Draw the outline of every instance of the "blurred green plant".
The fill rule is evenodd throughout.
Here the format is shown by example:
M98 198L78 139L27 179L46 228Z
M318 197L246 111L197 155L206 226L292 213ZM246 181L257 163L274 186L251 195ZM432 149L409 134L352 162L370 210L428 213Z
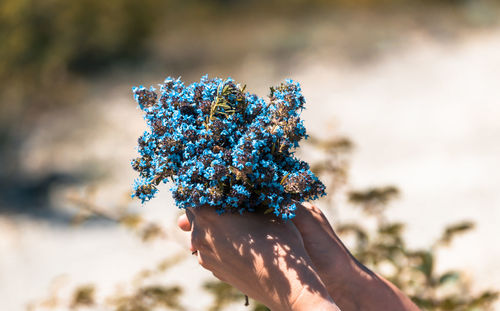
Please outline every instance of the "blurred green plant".
M82 285L74 290L73 296L70 307L73 309L80 307L92 307L95 303L95 289L94 285Z
M365 216L365 221L349 222L335 221L335 227L336 231L342 239L353 238L350 249L356 258L371 269L382 275L406 293L423 310L435 311L454 310L459 311L492 310L492 305L498 297L498 292L489 290L476 293L471 290L471 284L460 271L447 271L440 273L435 270L438 252L443 247L448 246L457 236L474 228L474 224L469 221L464 221L447 226L440 237L430 247L419 249L412 249L407 246L403 235L405 224L388 220L385 213L393 199L397 198L399 194L398 188L394 186L387 186L358 190L347 191L347 196L349 203L360 208ZM314 142L317 146L325 145L340 146L329 150L327 158L336 157L335 153L347 153L352 145L344 149L345 143L339 144L334 141ZM365 224L372 218L375 222L375 226L371 229ZM319 174L332 174L332 170L320 169ZM331 205L327 208L336 208Z
M127 192L125 197L126 201L116 205L111 208L107 208L97 205L95 197L95 187L89 186L82 196L75 193L68 193L66 200L68 204L75 208L75 214L72 222L75 226L81 224L89 220L97 218L102 219L124 226L136 234L144 242L148 242L160 238L165 239L167 234L163 227L158 223L146 220L137 213L129 211L128 206L131 198L129 193Z
M348 194L350 202L360 207L366 216L375 218L376 222L375 228L371 230L358 223L338 223L336 230L342 238L350 235L354 237L354 242L351 251L358 260L385 277L411 297L414 302L423 310L454 310L458 311L491 310L491 305L498 297L498 292L492 291L472 292L469 281L465 278L462 272L453 270L440 273L436 271L437 254L441 247L448 246L456 236L471 230L474 226L473 222L465 221L450 225L445 228L443 234L429 248L413 249L407 247L403 234L405 223L388 221L385 216L385 211L391 199L397 195L397 189L393 187L367 189L362 191L353 191Z
M19 162L19 153L23 143L27 138L42 116L55 111L80 104L90 81L96 72L102 72L117 64L130 63L144 57L148 50L147 43L154 31L156 31L169 1L153 0L136 1L132 0L111 0L107 1L89 0L66 1L62 0L37 1L33 0L2 0L0 6L0 161L9 163L0 173L0 184L10 188L9 179L30 179L23 176Z
M75 93L79 88L82 74L91 73L105 69L110 65L124 61L136 60L145 55L147 41L159 23L168 1L150 0L141 1L125 0L100 1L96 0L65 1L61 0L40 1L28 0L4 0L0 4L0 87L2 125L13 125L9 121L12 116L17 117L16 122L25 121L27 117L34 117L46 109L69 105L75 102Z
M321 9L327 6L367 7L380 5L384 10L391 5L403 6L413 1L377 0L346 1L304 0L287 1L283 0L265 1L242 1L118 0L101 1L93 0L63 1L4 0L0 2L0 149L0 161L7 164L0 171L0 180L11 172L17 173L17 151L23 138L27 135L41 113L76 103L85 84L93 78L92 74L105 70L117 64L132 63L147 55L153 47L150 41L158 34L179 32L178 22L191 23L193 28L221 23L225 18L224 14L236 13L233 18L239 21L245 8L268 17L278 18L274 12L291 14L293 22L315 6ZM360 207L367 216L375 218L376 228L369 230L359 223L336 222L337 231L346 237L354 236L353 252L360 260L398 285L424 310L488 310L498 294L492 290L474 294L460 271L436 272L437 251L451 243L458 234L472 229L473 225L467 222L452 225L444 229L442 237L426 249L411 250L407 247L403 236L404 224L389 222L385 216L387 205L399 194L396 187L385 187L347 193L351 203ZM74 196L71 203L79 209L75 222L80 223L94 217L105 218L129 228L145 241L167 237L160 225L143 220L140 216L122 209L111 213L88 198ZM341 188L348 180L348 155L353 146L349 139L320 140L312 138L311 145L324 152L326 156L312 165L314 172L323 175L330 191ZM180 289L159 284L138 286L128 295L115 294L124 305L135 303L134 309L119 309L120 304L113 305L115 310L147 310L154 306L165 309L182 308L174 301L182 294ZM495 1L422 0L428 5L432 2L464 9L465 16L496 18L497 11L489 8ZM231 303L244 297L223 283L215 282L205 284L205 289L214 295L213 310L221 310ZM90 284L76 289L68 308L103 304L95 296L95 285ZM280 57L293 46L288 43L276 49L276 56ZM199 39L189 37L182 39L190 46ZM263 306L252 301L252 310L265 310ZM330 209L334 208L331 194L327 202ZM242 47L234 58L241 61ZM429 10L424 6L424 17L428 16ZM454 26L460 25L463 20L459 17ZM260 24L249 18L248 24ZM230 58L225 54L221 54L225 62ZM326 20L333 16L320 16ZM422 18L422 23L427 23L428 19Z
M17 178L22 167L18 162L20 149L42 116L73 105L83 105L85 97L91 96L89 86L99 85L103 78L97 74L107 73L106 77L112 76L113 68L143 74L153 68L166 68L175 75L206 65L224 70L242 62L246 57L268 59L276 66L288 69L304 51L327 48L353 62L364 62L378 55L381 46L396 46L401 38L406 46L408 31L414 32L415 28L442 38L457 33L467 27L494 25L498 20L499 4L494 0L463 1L457 0L412 1L408 0L271 0L233 0L146 0L142 1L126 0L77 0L73 1L55 0L40 1L30 0L2 0L0 4L0 124L0 161L9 163L0 173L0 181L9 186L8 179Z
M169 287L158 285L148 286L138 288L132 295L127 296L113 297L113 302L116 311L145 311L154 310L162 308L168 310L184 310L178 300L179 296L182 292L182 289L178 286Z
M207 1L157 0L136 1L132 0L79 0L75 1L53 0L44 1L26 0L2 0L0 5L0 95L2 99L0 106L0 124L12 126L11 117L15 117L17 123L28 116L35 119L37 114L51 108L63 107L77 102L78 90L93 77L87 74L106 71L111 66L126 63L141 63L177 49L191 62L209 59L213 55L235 47L234 41L241 37L246 41L250 39L257 42L237 48L236 55L223 54L223 62L227 63L230 57L240 62L243 52L261 44L257 38L236 35L241 24L256 25L256 17L261 21L275 20L287 27L292 27L289 36L292 41L279 46L285 34L272 34L275 58L279 59L296 45L305 49L306 45L293 40L298 36L309 36L299 30L305 27L296 25L300 17L306 24L310 14L326 21L340 17L336 15L322 15L327 11L335 14L339 9L354 8L362 13L365 8L376 9L381 12L399 9L403 12L420 7L427 19L431 9L442 8L449 11L448 17L456 20L456 27L464 23L463 16L477 16L496 20L497 5L494 0L465 1L455 0L423 1L416 3L410 0L301 0L245 1L211 0ZM230 29L236 26L231 45L221 49L227 38L218 38L219 24ZM171 48L165 50L159 49L156 41L165 41ZM188 57L198 49L203 50L195 57ZM428 24L428 20L424 20L422 24ZM203 41L206 36L211 41ZM214 40L218 44L209 44Z
M461 271L453 270L442 272L435 270L439 250L451 244L458 235L465 233L474 228L474 224L468 221L461 222L447 226L440 237L429 247L417 249L409 248L406 244L404 234L404 223L387 220L386 211L391 203L399 194L399 190L393 186L348 191L343 185L347 185L348 167L347 156L354 146L348 139L342 138L327 141L314 138L309 141L310 147L323 152L324 157L313 165L321 176L335 182L329 192L344 191L350 204L361 209L364 215L363 220L352 222L335 221L336 232L349 243L351 251L358 260L392 282L407 294L422 310L435 311L455 310L460 311L492 310L492 304L497 300L499 292L490 290L477 292L472 290L470 282ZM183 290L178 286L167 286L160 284L151 284L145 285L145 281L166 271L186 258L186 254L181 254L166 259L153 268L142 271L132 282L132 289L128 294L118 293L107 298L108 304L95 300L95 285L86 285L76 288L68 307L105 305L116 311L178 310L185 309L178 300ZM80 198L70 195L69 200L80 209L75 219L80 223L92 217L103 217L123 225L135 232L145 241L157 238L165 238L165 234L155 234L148 239L144 239L144 229L151 225L135 214L129 213L123 208L114 208L115 214L107 213L93 202L91 192ZM204 283L203 288L214 297L209 311L223 311L235 303L243 303L245 296L232 286L214 279ZM250 301L249 310L259 311L270 310L257 301ZM325 200L321 207L331 210L336 208L332 201ZM52 298L50 306L54 307L58 306L57 299ZM372 219L376 226L366 226Z

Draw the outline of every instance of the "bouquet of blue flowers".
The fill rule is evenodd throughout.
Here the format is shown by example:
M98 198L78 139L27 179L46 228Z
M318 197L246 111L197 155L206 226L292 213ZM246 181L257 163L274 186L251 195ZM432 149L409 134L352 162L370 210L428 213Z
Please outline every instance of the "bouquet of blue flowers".
M154 87L146 88L142 86L133 88L134 97L143 111L149 128L138 140L138 149L140 156L132 161L132 166L141 175L134 183L134 195L144 202L155 196L158 184L172 180L171 191L178 207L212 207L219 213L252 211L272 212L278 217L289 219L295 216L296 204L325 195L325 186L310 170L307 163L296 158L293 153L302 138L306 137L306 130L300 117L305 101L298 83L289 80L276 87L271 87L269 102L249 92L229 78L225 80L203 76L200 81L187 86L179 79L167 78L157 91Z

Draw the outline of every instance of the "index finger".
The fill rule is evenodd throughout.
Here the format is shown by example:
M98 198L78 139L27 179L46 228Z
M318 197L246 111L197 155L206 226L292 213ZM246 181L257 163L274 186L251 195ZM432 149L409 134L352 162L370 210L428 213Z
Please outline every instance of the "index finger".
M177 221L178 227L182 230L187 232L191 231L191 224L186 214L180 215Z

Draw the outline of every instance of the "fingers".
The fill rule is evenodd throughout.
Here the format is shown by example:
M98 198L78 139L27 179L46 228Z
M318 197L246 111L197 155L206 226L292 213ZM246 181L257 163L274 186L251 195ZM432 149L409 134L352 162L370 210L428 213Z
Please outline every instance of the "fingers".
M191 231L191 223L188 219L188 216L185 214L184 214L180 216L177 221L178 227L182 230L187 232Z
M296 215L292 220L292 221L301 233L309 232L320 229L329 231L333 232L333 230L327 219L318 207L306 202L301 204L297 204Z
M213 276L223 282L227 282L226 278L222 275L225 273L222 273L216 268L221 266L221 263L216 261L216 260L213 255L208 252L202 252L196 251L196 255L200 266L209 271L212 272Z
M194 223L194 216L192 212L190 210L186 209L186 213L178 217L177 224L180 229L186 232L191 232L193 228L192 224ZM194 247L192 242L191 242L190 246L190 250L194 256L197 252L197 249ZM192 238L192 233L191 236Z
M219 274L215 272L212 272L212 273L214 276L215 277L221 281L223 282L227 282L226 279Z
M186 208L186 214L182 215L178 219L178 224L179 228L186 232L190 232L191 244L190 249L194 256L198 253L196 252L200 250L210 249L210 235L207 230L206 225L206 221L204 220L204 216L200 213L196 214L192 212L196 209L190 208Z
M186 213L180 216L177 221L177 224L180 229L187 232L191 232L191 241L190 250L193 255L197 256L198 261L200 265L206 269L211 270L211 266L207 263L212 261L210 255L207 238L207 233L203 229L198 226L195 220L195 209L188 207L190 208L186 208ZM204 250L202 255L200 249Z
M211 250L211 241L210 236L207 231L202 228L195 222L192 227L191 234L191 247L192 251L196 251L194 250L201 251L199 250L207 251Z
M304 222L315 221L320 221L322 220L324 216L319 208L307 202L305 202L301 204L296 204L297 208L295 212L297 216L292 219L292 220L296 225Z
M211 264L213 261L209 253L210 252L202 252L198 251L197 253L197 257L199 265L208 270L211 271L213 270L213 264Z
M193 223L195 216L193 212L193 209L191 208L186 208L185 210L186 216L189 221L189 223Z
M194 217L200 215L204 215L207 210L210 210L210 212L213 212L213 210L209 208L197 207L195 207L189 206L185 208L186 212L189 216L189 217L193 216Z

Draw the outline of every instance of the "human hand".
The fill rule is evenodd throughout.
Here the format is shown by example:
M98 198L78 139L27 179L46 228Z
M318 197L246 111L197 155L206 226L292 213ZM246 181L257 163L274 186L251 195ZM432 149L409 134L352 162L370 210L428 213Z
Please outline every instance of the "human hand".
M247 213L243 216L236 214L228 214L217 215L212 209L200 208L189 208L184 215L179 218L178 224L180 228L186 231L191 231L192 250L196 252L200 265L209 270L218 278L234 286L247 295L262 302L273 310L338 310L313 266L311 260L306 251L300 234L293 223L281 221L269 215Z
M419 310L411 300L395 286L377 274L368 269L354 258L343 244L320 209L308 202L301 205L297 204L296 217L291 219L301 234L306 249L317 271L331 296L343 311L356 310L400 310L415 311Z
M328 220L319 208L306 202L301 204L297 204L296 215L292 220L301 235L306 249L319 275L329 291L330 295L340 296L338 294L347 283L352 282L352 276L357 268L355 260L341 241L334 231Z

